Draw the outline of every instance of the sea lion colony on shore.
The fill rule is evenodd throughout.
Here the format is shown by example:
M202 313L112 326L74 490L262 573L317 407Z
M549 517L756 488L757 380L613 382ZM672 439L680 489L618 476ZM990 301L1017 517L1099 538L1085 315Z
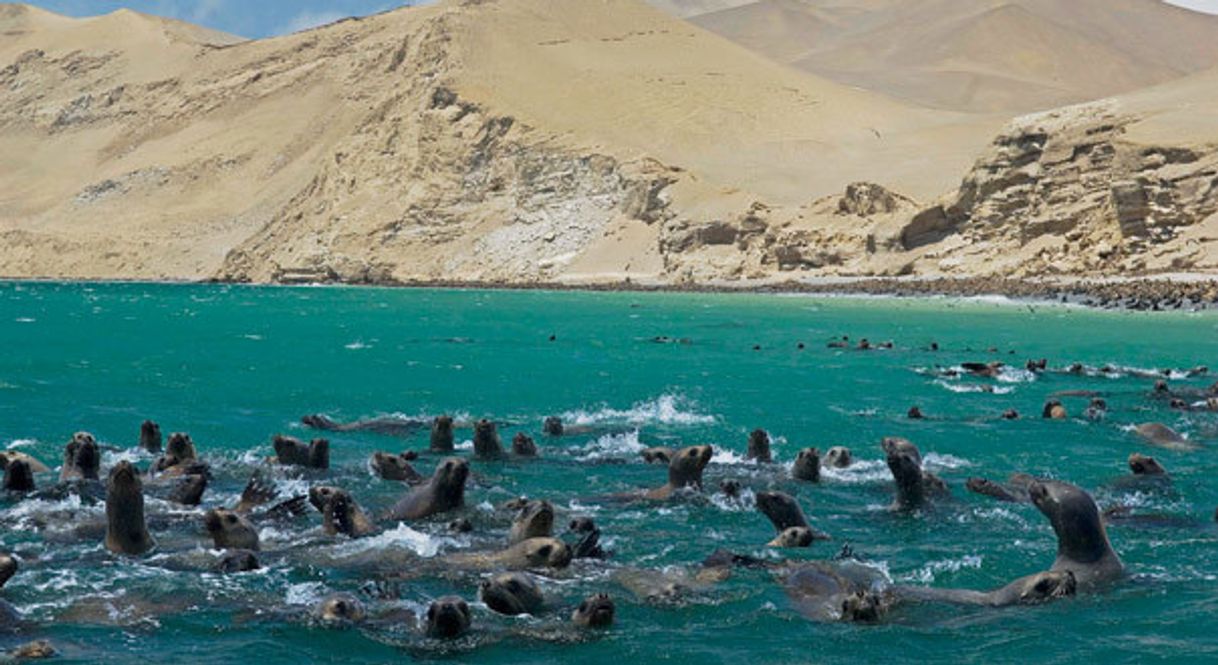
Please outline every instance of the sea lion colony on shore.
M258 524L294 519L315 510L326 536L355 539L378 535L399 522L444 521L453 533L469 533L476 528L460 514L475 464L543 459L534 438L521 431L505 449L495 421L458 422L443 414L427 422L389 417L344 424L323 416L305 416L304 425L328 431L366 431L394 436L431 429L429 454L442 453L429 477L415 468L420 452L373 453L367 465L376 478L402 484L400 498L384 512L367 511L348 490L328 483L330 443L324 438L307 443L277 434L272 440L273 453L253 474L235 506L213 505L204 511L193 532L210 539L215 555L199 572L238 573L260 569L262 557L284 555L264 551ZM1030 605L1106 588L1124 578L1124 566L1108 540L1106 524L1148 519L1119 506L1102 510L1087 491L1063 481L1015 474L1006 482L970 477L965 489L1001 501L1032 504L1045 516L1058 538L1057 558L1047 568L990 591L897 586L851 555L823 561L760 559L721 550L711 553L693 573L619 568L610 579L642 599L669 599L694 590L707 591L738 567L768 569L800 613L813 621L881 622L897 605L932 602L983 606ZM600 530L590 516L574 515L566 532L555 535L556 508L550 501L524 498L502 504L497 511L512 516L508 531L471 549L437 557L435 562L387 575L410 579L432 574L471 579L470 598L477 597L490 612L553 617L571 632L612 625L617 608L610 594L598 591L563 611L540 583L576 560L601 560L610 556L600 545ZM174 529L158 516L146 514L145 496L150 490L183 507L202 504L212 472L187 433L171 433L163 452L160 426L147 420L140 427L138 449L157 456L144 473L126 459L101 472L102 447L89 432L77 432L66 445L55 488L40 490L52 496L75 494L105 503L104 548L117 557L144 557L158 549L158 529ZM427 639L448 640L479 629L468 599L452 596L436 597L423 617L381 616L352 593L325 596L311 611L311 621L322 626L360 625L389 620ZM667 481L656 488L580 500L605 504L677 502L703 494L703 473L715 452L711 445L654 448L642 450L643 461L667 467ZM894 498L889 510L917 514L952 496L949 484L926 469L918 445L902 437L885 437L877 447L891 473ZM802 448L788 468L776 463L770 433L760 428L748 433L746 460L774 471L774 477L808 485L822 483L822 470L848 468L855 460L850 448ZM816 528L793 496L779 490L756 488L755 508L774 525L775 537L762 545L778 549L807 547L832 537ZM0 452L6 495L13 502L40 495L34 479L53 470L28 454ZM1173 391L1160 378L1147 399L1209 411L1216 402L1218 385L1203 391ZM1161 423L1142 423L1132 431L1150 445L1178 452L1195 451L1199 446ZM1166 469L1153 457L1133 452L1123 483L1171 483ZM1107 413L1107 403L1097 396L1062 393L1046 400L1042 416L1051 421L1070 417L1060 397L1091 397L1083 417L1097 421ZM266 471L293 467L312 484L304 496L279 497ZM546 438L598 433L595 427L566 425L557 417L546 417L540 433ZM38 632L10 605L0 599L0 628L23 633ZM936 371L994 378L1003 371L1003 363L971 363ZM1027 363L1028 372L1103 373L1112 370L1074 365L1053 371L1044 360ZM473 429L472 458L455 457L454 430ZM19 558L0 553L0 587L20 572ZM738 479L724 479L718 486L725 497L738 501L746 488ZM25 657L55 653L44 641L17 647ZM829 346L869 351L885 345L850 344L845 336ZM1207 369L1164 371L1162 375L1202 376Z

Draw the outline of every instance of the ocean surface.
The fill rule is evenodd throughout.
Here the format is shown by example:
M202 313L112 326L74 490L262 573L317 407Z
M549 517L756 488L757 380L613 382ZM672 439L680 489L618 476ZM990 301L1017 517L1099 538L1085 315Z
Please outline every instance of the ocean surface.
M0 649L41 637L54 642L63 662L368 663L409 660L480 663L579 663L1136 662L1218 661L1217 413L1172 411L1150 397L1153 370L1218 364L1218 315L1118 313L993 301L861 299L774 296L101 284L0 283L0 447L29 453L57 467L71 433L86 429L108 446L102 472L121 458L145 468L152 458L136 449L140 422L151 417L168 432L188 431L215 474L202 508L233 504L276 433L312 437L299 418L315 412L346 421L390 414L427 418L439 413L501 421L505 445L518 430L533 433L542 451L538 461L474 462L464 513L477 526L473 535L452 535L445 519L386 527L379 536L355 541L323 536L318 513L262 528L263 570L228 577L206 571L212 548L195 511L148 499L157 551L139 560L110 556L100 544L104 507L73 498L0 499L1 549L18 555L23 568L0 593L29 623L23 636L0 636ZM1109 534L1131 575L1113 590L1032 607L901 606L879 625L811 623L796 613L770 572L743 569L721 584L663 602L642 600L621 582L641 570L691 570L717 548L772 559L830 559L847 546L896 583L988 589L1051 566L1057 543L1048 522L1030 505L1002 504L965 492L968 476L1004 477L1018 471L1067 480L1090 490L1101 506L1128 505L1137 513L1170 516L1169 525L1110 525ZM541 577L552 610L539 617L499 618L477 602L478 574L445 569L439 562L451 553L489 547L506 533L509 517L494 507L520 495L551 500L559 509L558 532L574 514L594 517L613 556ZM331 472L273 471L282 498L324 481L346 487L371 513L381 511L405 490L371 475L366 462L373 451L424 450L415 468L429 475L438 458L428 453L426 429L409 438L331 432ZM664 484L665 468L644 464L637 453L647 445L714 445L704 494L662 504L607 502L605 496ZM890 513L891 479L878 445L889 434L910 438L951 488L952 498L913 514ZM813 523L834 538L803 550L766 551L774 528L751 504L752 492L771 487L796 495ZM453 643L433 641L374 619L395 610L423 611L432 598L457 593L474 604L474 631ZM333 630L310 626L308 608L333 590L360 593L375 618L361 629ZM850 446L858 462L815 485L791 481L786 470L801 447ZM581 597L607 591L617 602L617 623L608 631L577 631L566 620ZM1101 422L1083 419L1086 398L1063 397L1072 418L1054 422L1038 418L1048 394L1065 390L1100 391L1111 409ZM1133 451L1153 454L1173 474L1171 487L1150 492L1121 482ZM1202 445L1195 453L1151 449L1129 430L1146 420L1167 423ZM944 377L935 369L994 359L1011 364L997 379ZM606 433L555 439L541 436L542 418L555 414ZM773 465L744 461L747 433L764 427L775 439ZM1106 375L1032 374L1021 369L1032 358L1047 358L1051 369L1112 366ZM826 347L836 335L895 343L891 350L857 351ZM738 502L716 493L721 479L738 478L748 489ZM1172 389L1205 389L1217 376L1174 376ZM920 422L904 417L913 404L928 416ZM1013 422L998 418L1009 407L1025 416ZM40 488L54 487L56 474L38 476Z

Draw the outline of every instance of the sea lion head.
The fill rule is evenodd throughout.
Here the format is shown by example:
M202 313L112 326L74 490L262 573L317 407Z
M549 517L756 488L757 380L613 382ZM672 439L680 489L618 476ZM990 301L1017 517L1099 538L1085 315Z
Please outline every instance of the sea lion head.
M674 455L669 465L669 484L676 488L690 486L701 488L703 471L713 456L713 448L708 445L686 447Z
M1128 459L1128 464L1132 473L1136 475L1166 475L1166 471L1155 458L1138 453L1132 453Z
M582 516L571 520L568 525L568 530L574 533L590 533L599 530L591 517Z
M17 492L30 492L35 490L35 485L33 473L29 463L24 460L19 459L15 459L8 463L5 469L3 484L3 488L8 491Z
M551 537L541 537L526 539L509 549L509 558L518 559L524 568L546 568L559 569L566 568L572 560L572 552L569 546L562 541Z
M443 460L438 464L431 481L432 486L438 491L442 491L447 494L452 494L459 504L463 496L466 481L470 471L468 463L461 458L451 457Z
M1008 409L1002 413L1002 418L1006 420L1016 420L1019 418L1019 414L1017 410L1013 409Z
M604 593L597 593L583 600L573 613L572 620L575 625L587 628L602 628L609 627L614 622L615 614L615 604L609 595Z
M322 599L314 609L314 618L319 622L326 625L347 625L362 622L368 614L362 602L352 594L346 593L336 593Z
M244 516L229 510L221 508L216 508L207 512L204 516L204 526L212 538L217 549L244 549L254 551L259 550L259 537L257 531L249 521Z
M533 438L522 432L518 432L514 437L512 441L512 451L514 455L525 457L535 457L539 453L535 442Z
M168 456L176 458L180 462L197 459L197 454L195 446L192 440L188 434L179 432L175 432L170 435L166 446L166 452Z
M555 512L553 505L548 501L540 500L526 502L514 520L510 530L510 541L516 543L530 538L547 537L552 536Z
M780 532L791 527L806 526L807 522L802 510L797 502L791 495L778 491L764 491L756 493L756 505L759 511L769 519Z
M1165 394L1170 393L1170 390L1167 381L1160 379L1156 380L1153 388L1154 392L1158 394Z
M480 582L480 598L492 610L498 613L511 616L536 613L544 604L543 593L535 581L528 575L508 572L500 574Z
M881 444L886 456L886 460L897 486L898 504L905 505L918 503L922 500L924 476L922 469L922 457L916 446L906 439L895 437L886 437Z
M806 448L798 452L795 462L792 467L792 476L797 479L813 482L819 482L820 478L821 460L819 448Z
M116 464L111 470L108 477L107 491L122 495L137 493L142 494L142 485L137 468L128 461L124 460Z
M458 518L449 522L447 526L448 530L455 533L468 533L473 531L473 526L469 519L465 518Z
M651 447L645 449L640 452L640 456L643 458L644 462L649 464L653 463L670 464L675 453L671 448L663 447Z
M248 550L226 550L217 563L215 568L217 572L226 573L233 573L246 572L260 569L260 563L255 553Z
M160 426L156 423L150 420L146 420L141 424L140 431L140 435L139 446L146 451L152 453L160 453L162 449L162 444L163 440Z
M548 436L559 437L563 435L564 427L562 420L556 416L547 416L543 422L543 433Z
M453 596L446 596L433 601L429 607L426 615L425 628L426 635L433 638L446 639L452 639L460 636L469 630L472 618L469 606L463 599Z
M796 526L783 529L773 540L768 543L768 546L782 548L800 548L810 546L815 539L813 531L809 527Z
M1058 554L1083 564L1095 562L1112 550L1096 503L1088 493L1074 485L1058 481L1037 480L1029 483L1028 490L1032 502L1049 520L1058 538L1059 543Z
M1060 401L1055 399L1052 399L1045 402L1042 412L1042 418L1048 419L1061 420L1066 418L1068 414Z
M338 488L332 486L319 485L310 488L308 492L308 499L311 505L320 512L324 512L326 507L337 493L343 491Z
M824 460L824 465L835 468L847 468L852 464L853 460L851 451L847 448L842 446L834 446L829 449L826 454Z
M16 558L6 553L0 553L0 589L18 572L19 564Z
M749 434L746 458L765 462L771 461L771 439L769 433L762 429L755 429Z
M742 490L742 484L737 479L722 479L719 485L720 492L729 498L739 498Z
M1077 588L1077 581L1075 575L1072 571L1066 570L1064 571L1051 571L1039 573L1028 578L1021 589L1018 602L1022 604L1036 604L1075 595Z
M94 436L87 432L77 432L65 448L64 464L65 470L71 469L78 473L81 478L95 480L99 478L100 462L100 453Z
M453 450L454 442L454 436L453 432L454 426L453 419L447 415L440 415L433 419L430 438L430 446L431 450L444 452Z
M384 480L405 481L418 478L418 474L404 455L397 455L375 451L371 459L371 466L375 474Z
M926 418L922 412L918 406L911 406L907 413L907 418L916 420Z
M502 456L503 452L500 438L495 423L485 418L475 422L473 443L476 457L497 457Z
M278 463L288 465L306 465L308 460L308 448L303 442L296 438L277 434L273 437L272 444Z
M881 595L874 592L858 591L843 598L841 610L841 620L848 622L873 623L878 622L887 613L890 604Z

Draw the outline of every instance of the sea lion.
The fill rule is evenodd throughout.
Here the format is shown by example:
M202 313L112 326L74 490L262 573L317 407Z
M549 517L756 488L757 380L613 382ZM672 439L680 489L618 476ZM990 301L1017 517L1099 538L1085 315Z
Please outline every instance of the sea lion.
M886 612L892 601L888 595L871 591L886 582L878 571L850 560L836 562L809 562L791 567L781 572L779 578L794 608L807 619L820 622L856 621L875 622Z
M374 452L369 463L372 470L378 477L387 480L414 483L422 482L425 478L415 470L409 461L418 457L409 453L395 454L380 452Z
M205 514L203 520L205 528L212 538L216 549L241 549L253 551L258 551L260 547L258 532L249 520L236 512L221 508L215 508Z
M33 457L25 453L16 451L4 451L0 453L0 468L8 469L6 468L11 461L18 460L24 461L30 468L31 472L36 473L45 473L51 470L47 465Z
M27 493L36 490L33 473L28 462L18 459L9 462L4 471L3 490L11 492Z
M543 500L537 501L528 501L519 511L511 526L508 539L508 544L515 544L531 538L553 536L554 508L550 502Z
M1075 574L1069 570L1057 570L1037 573L1020 578L996 590L985 592L971 590L899 586L892 591L901 599L928 602L937 602L994 607L1041 604L1053 600L1075 595L1078 585Z
M1017 410L1013 409L1006 409L1001 416L1003 420L1017 420L1020 416Z
M454 451L454 444L453 419L447 415L441 415L434 418L431 426L430 441L430 450L437 452L444 452L446 453Z
M1058 554L1051 571L1073 571L1080 588L1088 588L1120 578L1124 573L1123 564L1111 546L1098 508L1091 496L1080 488L1064 482L1043 480L1033 482L1028 489L1033 503L1049 520L1058 538Z
M1163 476L1167 473L1160 463L1152 457L1145 456L1139 453L1132 453L1129 457L1127 462L1131 472L1135 475L1144 476Z
M275 435L272 442L276 455L272 460L280 465L297 466L313 469L329 469L329 440L322 438L314 439L307 445L298 439L289 436Z
M198 506L208 485L208 478L206 474L190 474L182 477L167 498L171 501L186 506Z
M256 508L269 502L276 496L277 492L273 482L265 477L261 471L255 471L243 489L242 494L237 504L232 510L240 514L248 514Z
M439 639L453 639L462 635L470 629L472 617L468 604L461 598L454 596L446 596L433 601L428 608L425 619L424 632L429 637Z
M326 431L353 432L360 432L365 431L388 436L395 436L402 437L411 436L425 425L424 421L398 416L387 416L361 420L349 423L339 423L328 417L320 414L313 414L302 417L301 423L311 428Z
M816 538L816 532L807 527L795 526L783 530L773 539L767 543L767 547L782 548L800 548L810 546Z
M261 565L256 554L249 550L229 550L224 552L220 559L216 562L215 571L222 573L233 573L246 572L260 569Z
M569 531L578 535L580 539L572 548L572 558L581 558L606 559L609 555L599 545L600 530L592 519L588 517L579 517L572 520L567 527Z
M687 447L676 453L669 464L668 473L668 483L661 487L644 493L645 498L655 500L666 500L670 498L679 490L686 487L701 489L703 472L713 455L713 448L708 445Z
M527 614L537 615L543 608L545 602L543 593L539 585L528 575L516 572L509 572L496 575L481 582L479 587L481 600L489 608L497 613L512 616Z
M0 553L0 589L2 589L5 585L18 571L20 567L17 559L7 553Z
M564 425L560 417L554 416L547 416L543 422L543 433L547 436L556 437L560 437L564 435Z
M341 533L353 538L358 538L378 533L379 529L347 491L336 487L326 486L317 486L310 489L308 495L309 501L323 516L323 529L326 534L333 536Z
M144 420L140 428L139 447L147 452L154 454L160 454L162 451L162 444L163 440L160 426L156 423L150 420Z
M314 620L322 625L331 626L345 626L363 622L367 617L367 612L362 602L356 597L349 593L336 593L323 598L314 608L312 614Z
M993 498L1000 501L1016 503L1025 503L1030 502L1030 498L1025 489L1021 492L1018 487L1005 486L985 478L971 477L966 482L966 489L971 492Z
M572 552L569 546L560 540L550 537L529 538L500 551L488 553L484 552L450 554L447 560L451 564L462 567L483 568L500 568L508 570L518 570L543 568L560 569L566 568L572 560Z
M736 500L740 498L743 488L741 482L735 479L728 478L720 480L719 487L720 491L726 498Z
M813 529L798 503L791 495L778 491L764 491L756 493L756 501L757 509L770 520L776 530L780 535L793 527L805 528L810 531L814 540L828 540L829 536Z
M1084 417L1089 420L1094 421L1098 421L1103 420L1107 413L1108 409L1107 403L1105 399L1099 397L1091 398L1088 408L1084 412Z
M72 480L99 480L100 455L95 438L89 432L77 432L65 447L64 459L60 475L60 483Z
M522 432L518 432L514 437L512 441L512 453L517 456L524 457L536 457L538 453L536 444L533 438Z
M147 529L145 518L143 488L138 472L130 462L124 460L115 465L111 470L108 478L106 500L107 528L104 542L107 549L118 554L141 555L153 548L155 544Z
M654 463L669 465L675 454L675 449L668 447L661 447L650 447L640 451L640 456L643 458L644 462L649 464Z
M823 461L823 466L827 466L833 468L848 468L853 462L852 452L848 448L841 446L834 446L828 450Z
M44 640L37 640L19 646L9 651L5 654L7 658L14 662L23 662L28 660L51 659L59 654L50 641Z
M750 459L768 463L772 461L771 450L771 439L769 433L762 429L755 429L749 434L747 448L746 459Z
M179 432L170 434L166 447L165 454L155 461L150 471L154 473L179 474L187 473L198 468L197 452L194 443L188 434Z
M985 378L996 378L1000 373L1005 364L995 361L990 363L968 362L961 363L961 367L966 371L974 376Z
M800 480L816 483L820 481L820 471L821 463L819 450L816 448L805 448L798 453L796 459L793 464L791 472L793 478Z
M1135 428L1135 433L1150 444L1156 446L1171 450L1182 451L1194 451L1199 450L1200 446L1190 441L1169 427L1160 423L1152 422L1139 425Z
M1067 412L1062 404L1059 400L1052 399L1045 402L1042 411L1042 418L1047 419L1060 420L1068 418Z
M896 495L892 510L907 510L922 507L931 497L948 494L946 484L934 475L923 470L921 453L909 440L897 437L885 437L880 445L886 454L886 461L895 481Z
M469 474L469 465L461 458L446 458L439 463L431 479L426 483L415 488L391 508L387 518L394 520L414 520L460 508L464 505L464 493L466 480Z
M475 422L473 439L474 451L474 457L477 459L490 460L506 458L495 423L485 418Z
M615 604L609 595L604 593L597 593L583 600L573 612L572 621L575 625L586 628L607 628L613 624L615 617Z
M918 406L912 406L907 413L907 418L913 420L920 420L925 419L925 416L921 410Z
M457 533L468 533L473 531L473 526L469 519L465 518L459 518L449 522L447 529L452 532Z

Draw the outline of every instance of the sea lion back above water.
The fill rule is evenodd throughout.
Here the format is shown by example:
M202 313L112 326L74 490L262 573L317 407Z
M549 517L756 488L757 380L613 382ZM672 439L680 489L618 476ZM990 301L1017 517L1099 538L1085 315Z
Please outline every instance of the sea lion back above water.
M295 438L281 435L275 435L272 442L276 455L276 460L278 464L323 470L329 469L329 440L322 438L314 439L307 445Z
M465 484L469 474L469 465L462 459L453 457L442 460L438 465L432 477L428 482L413 489L390 509L387 518L395 520L414 520L460 508L464 505L464 496Z

